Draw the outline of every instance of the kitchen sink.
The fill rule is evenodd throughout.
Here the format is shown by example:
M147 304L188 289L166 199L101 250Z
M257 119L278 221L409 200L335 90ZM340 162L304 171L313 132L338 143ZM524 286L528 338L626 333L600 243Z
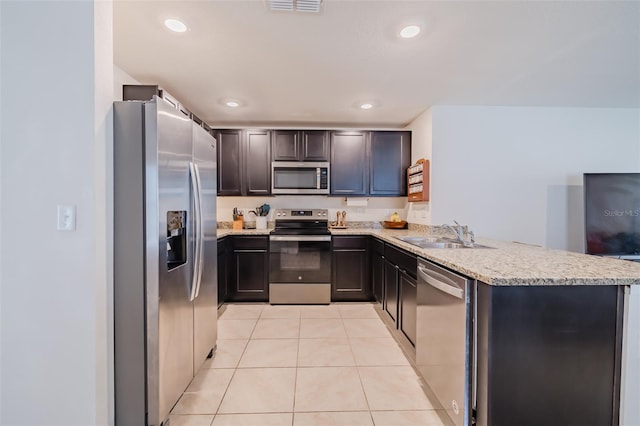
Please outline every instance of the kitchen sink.
M451 239L439 237L394 237L400 240L418 247L428 249L438 248L443 249L474 248L492 248L490 247L473 243L464 243Z
M396 238L408 243L416 245L428 243L436 243L444 240L442 238L432 237L396 237Z

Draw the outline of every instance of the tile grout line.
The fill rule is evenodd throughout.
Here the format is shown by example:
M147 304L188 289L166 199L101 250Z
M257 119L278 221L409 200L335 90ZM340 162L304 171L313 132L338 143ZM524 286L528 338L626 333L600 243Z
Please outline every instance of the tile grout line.
M368 320L373 319L377 319L386 329L388 327L377 314L371 318L362 313L362 317L357 314L350 313L346 318L343 315L342 310L338 309L339 318L349 345L349 351L354 361L354 365L358 374L358 379L366 402L370 420L372 425L375 425L373 414L369 400L366 393L361 372L361 367L368 367L365 365L359 365L356 360L353 343L353 339L362 339L367 337L360 336L350 337L345 324L345 319L364 319ZM292 319L298 321L296 341L297 345L294 380L293 397L293 405L292 412L279 412L283 414L291 414L291 425L295 425L295 417L296 413L295 409L298 371L301 367L300 362L302 335L301 337L302 319L303 307L298 310L298 315L295 317L291 316L279 317L283 319ZM251 330L251 332L236 363L231 377L214 415L211 425L212 426L217 416L224 413L219 413L220 408L228 392L231 383L240 365L242 358L246 355L251 342L261 340L254 337L258 323L262 319L279 319L277 316L273 318L265 318L262 316L265 312L263 308L260 312ZM430 411L434 408L430 410L419 409L413 410L377 410L380 411ZM268 414L272 412L256 413L243 413L246 414ZM325 412L342 412L339 410L331 410ZM403 357L407 359L407 355L401 350ZM316 319L330 319L323 316ZM319 338L323 337L310 337L309 339ZM226 413L229 414L244 414L242 413ZM264 367L267 368L281 368L279 367ZM315 317L305 318L308 319L315 319ZM393 338L393 334L389 337Z
M219 412L225 397L234 378L239 366L241 360L247 350L250 341L254 331L257 326L257 319L254 325L241 353L233 369L233 372L225 390L218 404L216 409L210 426L212 426L216 418L220 414Z
M359 365L354 352L352 342L352 338L347 335L349 346L354 362L363 394L365 398L367 405L369 417L371 419L371 423L375 426L375 421L374 421L370 403L369 402L362 378L360 371L360 365ZM346 326L345 329L346 332Z
M298 319L298 329L297 348L295 370L294 379L293 400L291 418L291 426L294 426L295 420L295 408L296 398L297 382L299 363L300 343L302 320L301 309L300 311L300 315Z

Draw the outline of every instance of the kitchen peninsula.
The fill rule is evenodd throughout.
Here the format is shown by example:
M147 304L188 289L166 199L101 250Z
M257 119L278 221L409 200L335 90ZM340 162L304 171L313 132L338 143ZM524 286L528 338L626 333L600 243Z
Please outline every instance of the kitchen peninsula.
M406 338L413 350L413 360L419 365L419 342L430 326L421 317L420 290L413 290L416 272L398 262L395 285L378 290L374 287L381 274L376 272L377 256L388 261L401 252L408 259L422 258L470 278L475 286L471 294L471 315L475 314L469 340L471 350L467 360L474 385L469 388L470 412L478 425L509 424L586 425L619 424L624 293L626 286L640 285L640 264L631 262L487 239L478 239L486 248L426 249L407 243L399 238L426 236L425 230L392 230L354 227L349 229L331 231L333 238L356 238L368 241L365 281L369 287L363 294L363 300L377 300L380 314L396 331L396 337ZM266 237L270 230L253 230L235 231L218 229L218 238L252 235ZM453 411L442 402L443 407L455 418ZM406 268L404 285L400 277ZM390 270L382 268L382 277Z
M330 231L333 236L350 235L358 235L375 237L417 255L433 261L470 277L494 286L580 285L640 285L640 263L629 262L577 253L551 249L513 242L506 242L481 238L478 242L491 248L487 249L423 249L402 241L397 237L418 236L425 236L425 231L407 230L391 230L375 228L350 228ZM271 229L258 230L254 229L235 230L218 228L218 239L228 236L241 235L269 235Z

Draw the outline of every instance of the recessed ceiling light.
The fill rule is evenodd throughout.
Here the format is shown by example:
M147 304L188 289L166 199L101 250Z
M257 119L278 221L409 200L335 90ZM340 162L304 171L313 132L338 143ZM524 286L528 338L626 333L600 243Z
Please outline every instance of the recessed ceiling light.
M369 103L364 103L360 105L360 108L364 110L372 109L374 106L373 104Z
M185 32L187 29L186 25L182 22L176 19L166 19L164 22L165 26L172 31L180 33Z
M419 26L415 25L411 25L404 27L400 32L400 37L405 38L412 38L416 36L420 33L421 30Z
M225 105L232 108L236 108L240 106L240 103L238 101L230 100L226 102L225 101Z

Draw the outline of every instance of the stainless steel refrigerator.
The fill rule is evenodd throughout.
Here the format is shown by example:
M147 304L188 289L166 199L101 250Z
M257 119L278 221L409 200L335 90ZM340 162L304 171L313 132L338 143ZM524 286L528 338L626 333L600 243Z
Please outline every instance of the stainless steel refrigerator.
M202 364L215 348L217 336L216 141L211 135L166 101L155 96L151 101L114 102L114 321L115 355L115 425L161 425Z

